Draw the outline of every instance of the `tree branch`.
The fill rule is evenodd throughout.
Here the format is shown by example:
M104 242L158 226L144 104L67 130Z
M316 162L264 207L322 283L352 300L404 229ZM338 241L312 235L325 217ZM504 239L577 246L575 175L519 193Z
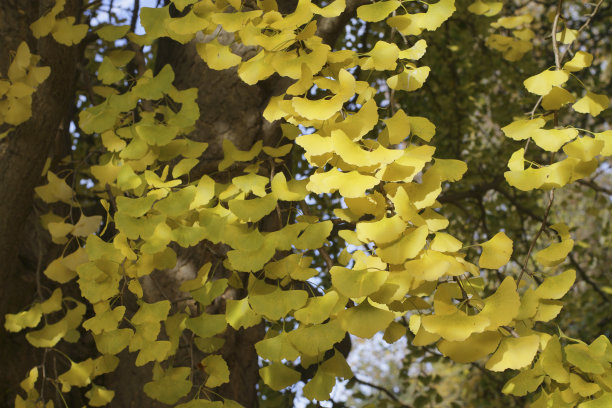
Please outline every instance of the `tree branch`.
M540 227L533 239L527 253L519 275L516 284L518 288L523 275L527 270L527 265L531 254L536 244L538 239L546 227L547 225L547 219L550 213L550 210L554 201L554 188L550 193L549 197L549 201Z
M384 393L385 394L394 401L400 404L399 407L404 408L413 408L409 405L406 405L401 402L396 395L386 388L366 381L354 376L354 380L358 383L378 390Z

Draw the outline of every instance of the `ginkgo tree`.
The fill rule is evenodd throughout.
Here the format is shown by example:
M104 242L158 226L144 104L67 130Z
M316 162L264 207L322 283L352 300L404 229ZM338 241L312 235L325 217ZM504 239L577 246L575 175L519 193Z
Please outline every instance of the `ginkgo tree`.
M566 26L575 9L572 2L560 0L537 29L528 5L505 15L502 2L441 0L427 5L394 0L313 2L174 0L155 7L136 8L128 23L114 14L113 3L54 0L32 8L3 11L24 15L32 21L8 24L12 48L0 84L0 155L8 161L38 126L43 137L63 139L65 144L49 141L29 164L32 189L7 204L37 203L32 222L38 254L32 293L21 309L6 308L4 333L27 344L31 366L21 368L19 387L9 392L12 406L105 406L248 407L269 404L299 382L306 399L326 402L338 380L356 376L346 360L352 336L368 339L380 332L389 344L407 336L411 345L456 363L482 364L483 371L513 373L498 392L528 399L532 406L604 407L612 404L612 346L605 332L593 339L574 338L552 324L582 269L568 266L575 243L571 225L552 216L556 193L580 182L589 183L612 153L612 131L602 129L598 118L610 103L603 91L587 86L596 50L579 49L581 35L589 31L604 0L595 4L579 29ZM460 12L491 25L482 41L500 59L514 64L540 46L555 60L551 68L539 63L521 80L531 111L495 124L513 151L495 163L507 190L544 194L541 217L528 236L514 236L501 220L497 229L461 236L452 233L463 220L447 215L453 190L474 178L467 159L438 153L437 123L424 114L401 100L426 101L428 78L437 72L423 62L428 52L454 46L434 40ZM63 82L69 105L52 126L39 123L38 106L49 104ZM376 40L349 47L347 39L357 26L364 35L375 33ZM64 54L44 57L41 44L52 44ZM2 206L4 228L20 220ZM7 258L16 243L1 243ZM582 115L588 118L575 127L569 119Z

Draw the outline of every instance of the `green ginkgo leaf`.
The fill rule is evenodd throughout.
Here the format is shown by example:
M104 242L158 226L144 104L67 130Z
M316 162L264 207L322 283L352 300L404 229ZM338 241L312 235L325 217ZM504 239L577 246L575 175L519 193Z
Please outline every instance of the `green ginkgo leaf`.
M538 388L545 378L545 374L541 367L537 366L532 369L528 369L520 373L505 383L502 389L502 393L518 396L524 396L534 391Z
M206 357L202 360L200 364L204 367L204 370L208 376L205 383L205 387L214 388L226 383L229 382L230 374L227 364L221 355L211 355Z
M259 357L275 362L280 362L283 360L295 360L301 355L293 346L289 340L286 332L282 332L275 336L264 339L255 344L255 348Z
M240 300L229 299L226 303L226 312L225 314L227 322L230 326L236 330L240 328L247 328L257 324L262 320L261 316L254 312L251 308L248 302L248 298L244 298Z
M105 331L100 334L93 336L99 352L105 354L116 355L128 346L134 334L134 330L127 328L109 331Z
M271 365L263 367L258 371L264 383L274 390L279 391L295 383L300 380L301 374L297 371L290 368L280 363L272 363Z
M174 404L182 397L186 395L191 389L193 383L187 379L191 372L191 367L170 367L165 372L157 362L153 370L153 381L146 383L143 388L145 393L150 397L166 404Z
M319 368L317 372L313 378L304 386L303 391L305 397L312 400L317 399L315 400L323 401L328 400L331 392L336 383L336 378L332 375Z
M97 384L93 384L90 390L89 390L84 394L89 400L89 406L96 407L100 407L108 405L113 399L115 395L115 391L106 388Z
M302 326L288 333L289 340L298 351L304 356L317 356L332 348L334 344L339 342L345 337L346 331L341 328L339 320L335 319L327 323L304 327Z
M287 315L290 311L299 309L304 306L308 298L308 293L303 290L283 290L277 287L272 293L249 295L249 302L251 306L256 313L267 317L272 320L278 320Z
M212 315L210 314L202 313L200 316L186 319L186 327L192 331L197 335L204 338L211 337L224 331L227 325L225 315L217 314Z
M309 298L306 306L294 312L294 317L303 324L318 324L329 318L332 311L338 302L340 297L336 291L332 290L322 296Z

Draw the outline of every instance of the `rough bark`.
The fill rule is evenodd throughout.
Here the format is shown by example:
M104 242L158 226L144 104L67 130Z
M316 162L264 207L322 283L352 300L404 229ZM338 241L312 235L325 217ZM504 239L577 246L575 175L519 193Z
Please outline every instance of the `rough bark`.
M22 41L26 41L32 53L40 55L42 59L39 65L51 66L51 74L34 95L32 107L33 117L19 126L7 137L0 142L0 252L2 285L0 289L0 316L19 311L31 302L36 293L35 271L42 248L36 248L37 243L32 241L31 231L25 231L26 221L32 212L33 188L41 183L41 171L58 137L62 135L62 125L73 105L78 53L78 47L67 47L59 44L49 37L37 40L32 37L29 31L29 25L38 18L51 3L50 1L32 1L2 0L0 4L0 71L4 76L11 61L11 54ZM40 361L40 353L26 344L23 334L9 335L2 326L0 330L0 359L2 366L0 373L0 406L12 406L18 385L32 365ZM76 15L80 10L81 0L68 0L65 10L66 15Z

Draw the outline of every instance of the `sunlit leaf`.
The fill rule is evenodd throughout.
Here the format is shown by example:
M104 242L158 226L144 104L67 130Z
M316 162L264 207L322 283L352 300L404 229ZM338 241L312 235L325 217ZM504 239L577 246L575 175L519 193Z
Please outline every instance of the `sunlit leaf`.
M539 347L539 336L535 335L530 335L517 338L513 337L506 337L502 340L498 349L486 363L485 368L494 371L503 371L507 369L519 369L524 367L531 363Z

